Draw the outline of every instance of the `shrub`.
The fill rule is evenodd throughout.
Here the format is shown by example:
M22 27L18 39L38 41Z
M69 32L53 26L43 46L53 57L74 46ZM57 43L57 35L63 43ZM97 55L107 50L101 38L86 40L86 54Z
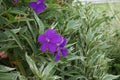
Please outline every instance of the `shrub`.
M61 1L57 3L53 0L46 1L47 7L47 9L43 12L38 15L31 9L29 8L27 4L30 1L19 0L19 2L15 4L11 1L9 2L13 4L7 4L9 3L5 0L0 2L2 7L1 7L4 12L1 12L0 20L2 21L1 27L0 40L0 50L4 51L8 53L9 59L10 64L7 66L16 67L16 71L18 71L29 80L29 79L36 80L90 80L112 80L118 77L107 73L107 71L109 67L108 63L112 60L107 57L106 56L106 52L110 46L110 45L107 44L107 40L108 34L106 30L107 28L107 23L110 19L105 13L97 11L93 5L91 4L87 4L83 5L79 2L75 5L77 6L72 6L69 2L67 3L63 1ZM37 41L38 35L43 34L47 28L51 28L56 30L56 31L67 39L67 45L65 46L68 50L68 54L66 58L62 58L57 62L54 61L54 54L52 54L48 51L46 52L42 52L39 48L40 44ZM7 64L9 63L4 63Z

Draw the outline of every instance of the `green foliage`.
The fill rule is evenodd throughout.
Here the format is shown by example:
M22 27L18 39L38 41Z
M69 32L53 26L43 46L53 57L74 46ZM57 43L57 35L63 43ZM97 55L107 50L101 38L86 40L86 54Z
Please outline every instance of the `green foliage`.
M17 79L22 80L27 80L24 76L20 75L20 73L16 71L12 71L16 69L14 68L10 68L6 66L0 65L0 79L3 80L19 80Z
M106 74L103 78L102 80L112 80L118 78L120 76L115 76Z
M110 67L108 71L110 73L114 74L118 74L119 76L120 72L120 56L119 58L120 52L120 48L119 50L120 46L120 42L119 44L120 40L120 30L119 26L120 22L119 24L120 20L120 14L119 5L120 7L119 3L120 2L116 3L108 3L107 5L105 4L100 5L102 6L106 6L107 12L109 16L113 15L113 20L111 21L109 31L110 35L113 35L111 36L110 36L108 40L109 40L108 44L112 45L109 49L108 53L107 51L108 55L107 56L112 59L112 62L110 63ZM117 78L119 79L115 79L118 80L120 79L120 78Z
M72 29L70 24L70 26L71 32L69 29L69 33L73 32L72 30L76 31L72 34L70 35L73 35L70 40L71 41L75 40L77 42L73 47L74 50L69 53L72 55L77 55L78 57L80 56L83 58L79 59L73 59L71 64L72 68L67 68L68 70L63 73L69 73L65 75L68 76L70 80L78 80L76 79L85 80L102 80L106 79L107 80L106 75L108 68L109 68L107 63L111 61L110 59L106 57L106 50L111 46L107 44L107 30L105 30L105 28L107 29L107 23L110 18L103 13L97 11L91 4L85 5L78 4L74 10L73 11L75 12L75 16L71 19L73 19L72 21L68 22L68 28L70 23L71 22L75 21L74 22L73 24L71 23L73 28ZM117 78L112 76L114 78L110 78L113 79ZM112 75L107 75L110 76ZM72 70L74 71L71 71ZM75 75L77 76L74 76Z
M46 67L45 64L42 64L40 68L38 69L34 61L26 54L26 59L30 67L30 68L35 76L37 78L35 79L42 80L55 80L61 78L52 74L54 74L56 70L54 69L53 69L57 63L53 62L48 63Z
M34 11L27 6L28 2L33 0L20 0L19 3L15 4L11 1L8 1L12 4L8 4L7 0L4 0L0 1L1 6L0 9L0 51L5 51L9 56L9 60L7 60L11 63L4 62L6 66L7 64L12 67L16 67L16 71L15 72L10 68L6 69L7 73L3 73L6 77L10 74L9 72L14 73L10 75L14 76L14 80L19 76L20 80L24 80L22 76L19 75L21 74L24 76L29 80L112 80L117 78L120 76L115 76L107 73L109 67L108 63L112 60L108 58L106 53L108 53L111 46L108 43L109 34L108 25L111 19L111 17L107 16L106 13L99 11L91 4L87 4L83 5L79 2L75 5L77 6L72 6L71 1L66 2L64 0L57 4L55 0L46 0L47 8L45 11L38 15L37 14L33 12ZM68 49L68 56L65 58L61 58L60 61L56 62L54 60L54 55L48 52L44 53L40 50L39 49L40 45L37 41L38 35L42 34L48 28L52 28L54 29L63 36L67 38L67 44L66 48ZM7 71L8 69L11 71ZM16 75L13 74L16 73ZM17 72L19 71L20 73ZM8 80L10 79L5 79Z

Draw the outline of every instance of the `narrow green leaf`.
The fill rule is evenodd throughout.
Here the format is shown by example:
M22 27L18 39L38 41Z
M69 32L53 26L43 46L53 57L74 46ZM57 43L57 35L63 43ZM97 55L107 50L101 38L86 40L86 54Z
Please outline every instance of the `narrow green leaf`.
M20 40L16 34L9 30L6 31L6 33L11 36L12 36L13 40L14 39L21 49L23 49L22 44L21 46L21 41Z
M28 63L30 68L35 75L37 75L37 77L41 78L41 75L35 63L27 54L26 52L26 57L27 63Z
M0 42L3 41L7 39L7 35L2 31L0 31Z
M44 79L48 77L51 73L50 73L55 66L56 64L56 62L50 62L45 68L42 74L42 77L44 77Z
M0 73L0 80L17 80L18 74L16 73Z
M22 15L27 15L27 14L20 10L16 9L11 9L7 11L9 12L7 13L10 13Z
M118 78L120 76L110 75L112 74L107 74L101 79L104 80L113 80Z
M70 28L75 29L78 25L79 27L79 23L78 20L70 20L67 24L67 28Z
M80 59L82 61L86 60L84 59L86 58L82 56L70 55L71 56L67 56L68 61L70 61Z
M37 21L39 28L39 33L43 33L44 31L45 26L44 25L42 21L40 19L34 11L34 16L36 21Z
M24 21L22 22L27 21L34 21L34 19L26 18L18 18L20 19L15 19L14 22L19 22L17 21L21 22Z
M35 42L36 42L36 36L35 36L32 28L29 21L26 21L29 29L32 35Z
M87 80L87 78L85 76L81 75L76 75L68 79L71 80L75 80L82 79Z
M11 68L3 65L0 65L0 72L8 72L14 70L15 70L15 68Z
M15 33L15 34L19 32L21 29L21 27L16 29L11 29L11 31Z
M19 75L19 80L27 80L27 78L21 75Z
M53 76L48 79L53 80L57 80L61 78L62 77L57 76Z
M29 38L28 37L21 34L22 37L27 41L34 53L36 53L37 50L35 45L33 41Z
M0 25L2 25L6 23L7 22L5 18L1 16L0 17Z

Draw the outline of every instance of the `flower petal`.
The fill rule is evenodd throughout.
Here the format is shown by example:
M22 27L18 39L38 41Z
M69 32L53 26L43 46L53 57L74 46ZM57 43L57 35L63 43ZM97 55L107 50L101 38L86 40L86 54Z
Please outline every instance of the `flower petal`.
M61 44L60 43L60 47L64 47L66 44L66 38L63 38L63 40Z
M46 36L50 38L52 38L56 33L56 31L52 29L47 29L46 32Z
M42 12L46 9L46 5L42 2L43 3L37 4L37 5L35 9L34 9L37 14L41 13Z
M64 57L66 57L68 53L68 50L66 48L62 48L64 49L61 49L61 52Z
M62 39L61 35L57 34L56 34L51 38L50 42L51 40L51 43L56 43L54 44L59 43L63 40Z
M46 42L46 38L45 34L42 34L38 36L38 42L45 43Z
M17 3L18 1L19 0L14 0L14 3Z
M49 43L48 46L48 50L52 53L54 53L55 52L57 48L56 44Z
M40 49L44 52L47 50L48 46L48 45L49 44L45 43L41 45Z
M34 9L36 9L37 5L37 3L35 2L29 2L29 6Z
M60 50L58 50L58 52L56 56L55 57L55 61L57 62L60 58Z
M37 0L37 2L41 2L39 3L46 1L44 0Z

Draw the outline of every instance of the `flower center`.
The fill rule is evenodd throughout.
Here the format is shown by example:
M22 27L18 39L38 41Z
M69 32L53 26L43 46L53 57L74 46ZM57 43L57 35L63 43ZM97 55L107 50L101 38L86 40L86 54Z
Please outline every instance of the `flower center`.
M60 43L55 44L58 46L60 46Z
M49 42L50 42L50 39L46 38L46 41Z

